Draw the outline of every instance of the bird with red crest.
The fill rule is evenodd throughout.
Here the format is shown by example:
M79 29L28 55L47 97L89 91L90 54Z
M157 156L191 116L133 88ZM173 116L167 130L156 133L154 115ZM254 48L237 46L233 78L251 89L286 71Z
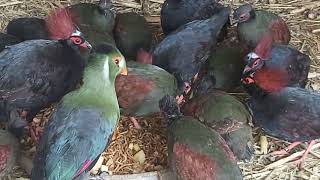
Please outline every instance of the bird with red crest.
M238 23L237 28L238 36L240 41L250 49L254 49L263 37L265 33L270 33L272 36L273 42L277 44L282 44L287 45L289 42L291 37L289 29L287 25L283 19L277 15L272 13L265 10L256 10L249 4L245 4L238 7L235 11L233 15L233 19L234 23Z
M73 24L70 13L64 9L57 9L50 13L46 19L46 25L48 28L49 37L53 40L28 40L6 48L0 54L0 75L1 79L0 84L0 119L8 122L8 129L19 137L21 137L30 131L32 139L36 140L40 132L39 130L28 127L28 122L32 122L35 115L42 109L57 101L67 93L75 88L81 81L87 55L90 52L91 46L83 37Z
M291 86L301 87L304 88L307 82L307 77L309 72L310 66L311 61L308 55L306 55L295 49L285 45L280 45L274 44L272 39L272 35L268 33L262 38L256 48L245 57L246 64L245 68L243 72L243 81L246 87L253 87L250 79L256 79L257 84L263 91L270 92L281 89L282 87ZM256 88L251 88L249 91L250 94L254 93L256 94L258 89Z

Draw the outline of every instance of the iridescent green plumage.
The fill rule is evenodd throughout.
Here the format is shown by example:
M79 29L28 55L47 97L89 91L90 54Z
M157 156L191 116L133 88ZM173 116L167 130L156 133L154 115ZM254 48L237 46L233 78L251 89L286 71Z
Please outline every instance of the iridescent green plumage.
M245 4L237 8L234 13L233 18L238 24L237 29L238 27L238 34L240 42L245 45L250 49L255 48L260 41L267 33L272 35L274 43L287 45L290 40L290 32L288 27L284 20L279 16L265 10L256 10L249 4Z
M32 173L32 179L46 179L50 180L71 179L90 169L94 165L96 160L99 156L109 144L114 131L118 122L120 115L114 84L116 76L123 70L126 70L126 64L124 58L118 50L109 45L98 45L94 55L92 54L85 69L82 86L78 89L64 96L56 108L46 127L37 147L37 153L34 162L34 167Z
M85 3L81 3L70 6L69 9L73 18L73 20L85 37L91 44L94 47L102 43L109 43L115 45L112 33L115 23L115 14L109 9L104 8L97 4ZM107 0L107 3L112 3L110 2Z
M254 152L253 144L252 129L248 124L251 119L251 115L243 104L234 97L224 92L217 90L211 90L211 92L194 97L188 102L183 106L182 111L185 115L189 115L194 117L200 120L206 125L210 127L216 131L222 136L223 136L230 148L239 160L251 160Z
M192 180L213 179L243 179L240 170L237 166L234 156L224 140L217 132L201 123L197 120L189 116L183 116L180 112L179 108L174 97L165 96L159 103L160 108L163 112L169 124L168 131L168 153L169 165L177 177L178 180L187 180L194 179Z
M116 20L116 24L114 32L114 36L117 46L122 53L127 58L135 59L137 55L138 50L140 49L144 49L145 51L149 51L151 46L152 40L152 34L150 30L148 28L147 23L143 16L133 12L128 12L130 13L117 14Z

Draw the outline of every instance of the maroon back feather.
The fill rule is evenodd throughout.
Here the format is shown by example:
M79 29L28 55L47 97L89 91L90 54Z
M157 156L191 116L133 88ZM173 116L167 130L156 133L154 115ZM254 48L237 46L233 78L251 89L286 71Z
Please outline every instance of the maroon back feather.
M279 18L280 19L273 20L270 26L271 34L272 32L273 41L274 43L279 44L283 44L287 45L289 43L290 39L290 32L287 25L286 24L283 20Z
M284 88L288 85L288 74L286 71L282 71L278 69L268 68L263 68L259 70L254 74L254 80L257 85L264 90L270 93L275 92L277 92Z
M254 51L261 59L265 60L269 58L270 58L271 54L273 39L272 37L268 32L260 41L256 47Z
M115 86L116 92L118 99L119 105L124 108L131 108L139 104L144 101L145 97L152 91L155 86L154 82L150 80L144 79L141 77L132 73L130 73L130 68L129 71L128 76L123 76L121 75L116 78Z
M46 22L49 35L50 39L58 40L63 39L68 39L71 35L76 29L73 23L70 12L65 8L60 8L51 12L46 19Z

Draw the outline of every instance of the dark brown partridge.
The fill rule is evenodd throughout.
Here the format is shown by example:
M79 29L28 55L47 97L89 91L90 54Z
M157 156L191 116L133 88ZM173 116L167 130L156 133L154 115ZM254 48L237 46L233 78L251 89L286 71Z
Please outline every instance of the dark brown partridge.
M222 91L218 90L212 90L205 94L198 95L194 97L184 104L181 111L185 115L191 116L199 120L203 123L217 132L224 138L230 148L236 156L238 160L250 161L254 154L253 140L252 133L252 128L248 124L251 120L251 115L243 104L234 97Z
M73 24L69 13L64 9L59 9L54 11L47 17L46 21L51 40L32 40L24 41L18 44L11 46L0 52L0 90L0 120L8 122L9 130L17 136L20 137L24 135L26 126L40 110L48 106L52 103L59 101L65 94L76 88L81 81L87 55L91 49L91 45L87 42ZM35 141L36 137L32 136Z
M298 87L304 88L307 82L307 79L310 68L311 61L308 55L304 54L297 50L288 46L284 45L274 45L272 39L271 35L266 35L261 40L253 52L249 53L246 57L245 61L246 65L242 75L247 78L249 74L255 80L255 76L260 76L259 78L261 82L260 85L263 91L260 89L256 88L248 83L245 78L243 79L248 91L250 95L257 94L264 94L264 91L273 91L271 86L278 87L271 84L279 82L281 78L288 80L284 80L286 84L285 86ZM274 74L270 72L275 71ZM278 74L278 77L275 75ZM278 80L273 79L277 78Z
M264 10L256 10L249 4L244 4L235 10L233 17L234 21L238 23L237 27L239 40L245 45L251 50L257 46L257 45L266 33L270 33L272 37L274 43L277 44L288 45L291 37L289 29L287 25L283 19L275 14Z
M243 178L240 170L236 163L236 159L229 147L222 137L217 132L201 123L192 117L188 116L183 116L180 112L180 110L175 98L166 95L159 103L159 106L168 122L169 129L168 130L168 153L169 165L177 179L182 180L209 180L226 179L239 180Z
M173 33L168 36L157 46L153 52L153 56L152 63L160 67L173 74L177 78L178 86L180 91L188 91L189 88L192 81L197 74L208 58L211 52L216 46L217 41L220 34L224 26L228 23L230 11L231 11L229 7L225 7L218 13L214 15L210 18L205 20L196 20L182 26Z
M293 145L297 145L301 142L311 141L303 157L299 160L297 162L301 167L305 158L314 142L314 139L318 139L320 136L320 94L297 87L287 87L277 92L270 93L263 97L252 97L249 102L249 105L253 113L254 121L255 125L262 128L268 134L287 141L294 142L300 142ZM291 146L290 149L294 147L295 146Z

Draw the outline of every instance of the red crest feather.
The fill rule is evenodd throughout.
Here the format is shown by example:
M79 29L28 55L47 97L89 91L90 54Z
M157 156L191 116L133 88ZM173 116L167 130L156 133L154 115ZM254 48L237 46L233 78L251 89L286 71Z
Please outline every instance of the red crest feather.
M286 24L283 20L279 18L280 19L273 20L270 26L271 34L272 32L273 41L274 43L281 44L288 44L290 40L290 32Z
M257 85L264 90L271 93L271 92L275 92L279 91L287 86L288 82L288 74L286 71L282 71L278 69L275 69L263 68L259 70L254 74L254 80Z
M47 27L50 39L58 40L63 39L68 39L76 29L73 23L72 18L70 13L67 9L63 8L59 8L51 12L48 16L46 20Z
M267 33L259 42L254 51L258 56L264 60L268 59L269 57L270 59L271 53L273 40L271 35Z

